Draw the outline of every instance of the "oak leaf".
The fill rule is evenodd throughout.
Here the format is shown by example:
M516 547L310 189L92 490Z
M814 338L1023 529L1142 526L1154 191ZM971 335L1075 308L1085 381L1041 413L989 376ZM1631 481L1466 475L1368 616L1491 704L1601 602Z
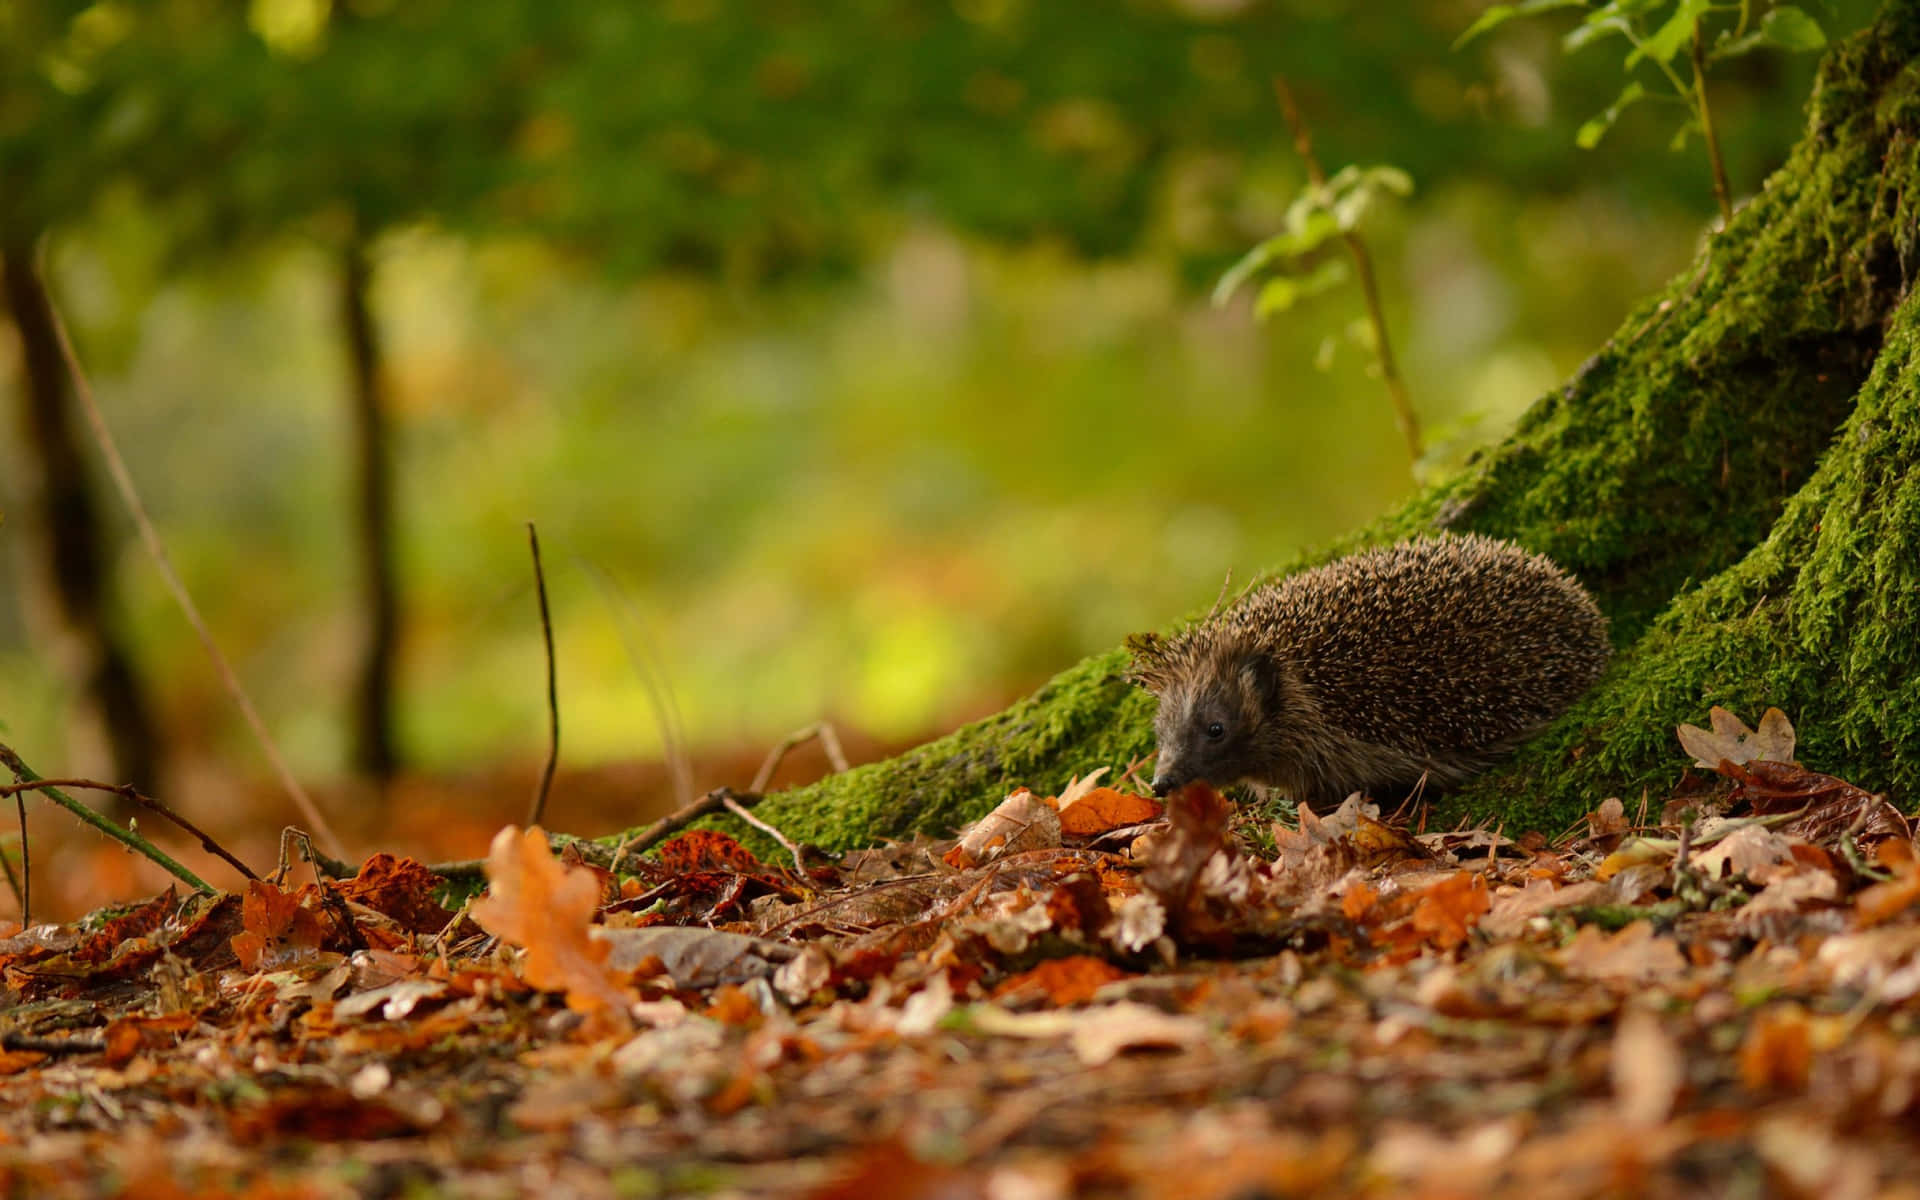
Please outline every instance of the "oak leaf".
M1758 730L1752 729L1728 710L1715 706L1709 712L1711 731L1688 724L1679 725L1676 732L1683 749L1694 756L1698 766L1717 770L1723 761L1741 765L1758 761L1792 762L1796 741L1794 727L1779 708L1769 708L1762 718Z
M542 990L564 992L568 1008L594 1016L624 1021L628 1000L606 963L609 945L591 936L592 919L598 905L600 884L591 872L567 868L552 855L545 832L538 825L523 831L509 824L494 837L485 866L490 890L473 904L470 915L486 931L526 951L520 974L529 984Z

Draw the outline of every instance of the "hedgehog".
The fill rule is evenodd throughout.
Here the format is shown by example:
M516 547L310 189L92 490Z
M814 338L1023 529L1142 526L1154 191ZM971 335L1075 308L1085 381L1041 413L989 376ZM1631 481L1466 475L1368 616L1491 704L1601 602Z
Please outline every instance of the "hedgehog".
M1242 782L1283 791L1298 803L1323 811L1357 790L1382 799L1407 795L1418 786L1445 788L1473 777L1568 708L1601 674L1611 653L1606 621L1590 595L1573 577L1542 555L1488 536L1442 534L1352 555L1261 587L1220 613L1169 638L1147 633L1127 639L1133 658L1128 678L1158 696L1156 795L1202 779L1222 788Z

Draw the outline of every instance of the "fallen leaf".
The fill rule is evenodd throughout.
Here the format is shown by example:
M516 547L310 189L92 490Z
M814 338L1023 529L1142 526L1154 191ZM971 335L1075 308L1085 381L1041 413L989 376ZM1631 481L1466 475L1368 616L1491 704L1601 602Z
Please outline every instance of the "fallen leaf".
M490 890L471 905L471 917L486 931L526 951L520 972L528 983L541 990L565 992L568 1007L606 1021L624 1022L628 999L605 964L610 947L588 934L600 893L599 881L589 872L567 868L553 857L544 831L536 826L523 831L509 824L494 837L485 866Z
M1697 766L1717 770L1723 761L1738 765L1762 761L1792 762L1795 745L1795 731L1784 714L1779 708L1769 708L1762 718L1758 731L1752 729L1728 710L1715 706L1709 712L1711 731L1687 724L1679 725L1677 732L1682 748L1694 756Z
M613 972L634 972L647 958L657 958L677 987L702 989L729 984L739 984L773 975L778 966L795 957L798 952L792 945L728 931L680 926L649 926L640 928L594 929L591 936L610 949L604 965Z
M1163 807L1153 799L1104 787L1094 789L1069 802L1063 798L1059 811L1063 835L1094 836L1114 829L1155 820L1163 814Z
M1476 873L1458 872L1453 875L1429 886L1418 894L1412 914L1412 926L1438 949L1449 950L1463 943L1481 916L1488 912L1490 904L1484 877Z
M947 855L948 864L962 870L983 864L1004 855L1057 847L1061 844L1061 821L1058 811L1024 787L1012 793L993 810L975 823Z
M1096 1008L1019 1014L991 1005L978 1005L968 1011L969 1021L979 1031L992 1035L1037 1038L1067 1037L1082 1065L1094 1066L1111 1060L1126 1049L1177 1048L1196 1044L1206 1038L1206 1024L1193 1016L1169 1014L1149 1005L1128 1001Z
M1594 978L1627 982L1646 982L1683 973L1686 968L1686 961L1673 941L1656 935L1648 921L1636 921L1610 936L1593 925L1583 925L1572 940L1555 954L1556 959L1570 971Z
M263 880L249 880L242 910L242 932L232 937L232 948L244 968L251 971L275 968L313 959L323 941L323 931L316 915L301 902L307 890L289 893Z
M1798 1093L1806 1088L1811 1066L1812 1040L1806 1012L1797 1005L1785 1004L1766 1009L1756 1015L1739 1049L1738 1062L1742 1081L1749 1090L1760 1092L1777 1089Z
M1621 1019L1611 1046L1610 1071L1616 1106L1623 1123L1630 1127L1647 1127L1661 1124L1671 1113L1684 1079L1684 1057L1682 1051L1663 1029L1658 1015L1638 1007L1629 1009Z
M1630 826L1625 817L1623 802L1617 797L1610 797L1602 801L1598 809L1588 815L1589 837L1598 838L1627 832Z
M1559 887L1550 879L1532 879L1524 888L1505 892L1492 898L1488 913L1480 922L1480 928L1491 937L1500 938L1516 936L1535 918L1560 908L1606 903L1612 894L1606 883L1588 880Z
M1130 975L1102 959L1084 955L1076 955L1043 961L1032 969L1005 980L991 992L994 999L1021 998L1043 999L1052 1007L1066 1007L1091 1001L1100 988Z
M416 860L381 852L368 857L354 878L340 883L337 889L344 898L389 917L407 931L415 933L438 933L451 921L452 915L433 898L441 879Z
M1765 868L1794 861L1791 841L1758 824L1747 824L1735 829L1709 847L1693 852L1689 859L1690 865L1710 879L1718 880L1733 876L1752 878Z

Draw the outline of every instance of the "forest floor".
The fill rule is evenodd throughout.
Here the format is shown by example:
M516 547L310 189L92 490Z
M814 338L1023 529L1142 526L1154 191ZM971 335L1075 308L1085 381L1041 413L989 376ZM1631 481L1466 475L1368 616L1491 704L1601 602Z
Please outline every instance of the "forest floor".
M696 829L610 872L535 830L502 829L486 861L487 892L468 901L414 860L375 854L349 880L252 882L235 894L164 894L112 916L33 928L0 940L0 1178L8 1195L981 1197L1558 1196L1920 1195L1920 864L1908 819L1884 799L1792 763L1793 733L1774 713L1753 732L1720 715L1682 740L1701 764L1671 797L1603 802L1576 831L1420 831L1418 809L1396 821L1353 799L1334 814L1272 824L1196 785L1160 806L1128 790L1079 782L1050 797L1018 792L956 841L906 843L829 858L796 846L759 859L723 833Z

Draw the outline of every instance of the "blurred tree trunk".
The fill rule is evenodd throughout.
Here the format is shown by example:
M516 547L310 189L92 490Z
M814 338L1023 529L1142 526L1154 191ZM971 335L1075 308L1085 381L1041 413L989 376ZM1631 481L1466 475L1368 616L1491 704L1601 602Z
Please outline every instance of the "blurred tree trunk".
M110 552L69 398L67 372L56 335L50 298L36 267L32 245L22 242L0 246L0 267L7 306L21 342L24 371L20 428L20 456L25 465L23 521L29 541L29 585L41 592L41 602L28 606L50 615L64 668L78 681L91 719L100 725L114 781L130 783L144 791L157 792L163 764L161 742L131 654L112 617Z
M399 606L394 560L393 488L390 437L385 402L381 350L369 303L372 275L365 239L357 230L344 249L340 281L340 313L348 348L354 443L356 529L365 625L352 706L352 752L354 770L380 781L389 778L398 767L392 718L395 663L399 634Z
M1776 704L1797 723L1802 761L1911 805L1920 794L1920 290L1920 0L1889 0L1875 25L1827 52L1800 144L1762 192L1704 245L1693 268L1630 314L1616 336L1563 388L1538 402L1507 441L1335 551L1447 529L1500 535L1549 554L1588 584L1612 620L1617 656L1606 677L1574 709L1487 776L1442 799L1434 820L1504 823L1510 832L1564 830L1608 795L1664 794L1687 764L1672 730L1721 704L1752 720ZM839 847L920 830L941 834L982 813L1016 785L1056 791L1070 776L1124 764L1152 749L1149 698L1120 679L1126 656L1116 649L1080 663L1008 710L906 754L766 799L758 813L791 836Z

